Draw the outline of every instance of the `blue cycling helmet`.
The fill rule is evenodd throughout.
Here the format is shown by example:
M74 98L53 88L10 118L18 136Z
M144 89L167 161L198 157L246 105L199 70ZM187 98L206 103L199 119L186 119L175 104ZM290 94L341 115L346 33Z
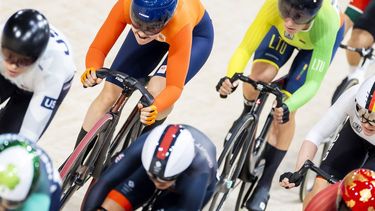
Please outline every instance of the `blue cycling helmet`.
M160 32L171 18L175 11L177 6L178 0L132 0L130 15L131 17L133 27L140 30L144 32L148 32L148 34L156 34Z

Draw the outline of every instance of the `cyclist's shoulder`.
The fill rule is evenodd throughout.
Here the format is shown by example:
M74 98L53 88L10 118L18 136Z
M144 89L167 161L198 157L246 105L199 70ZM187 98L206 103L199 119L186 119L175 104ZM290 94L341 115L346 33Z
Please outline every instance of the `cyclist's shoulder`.
M190 125L182 124L192 135L194 139L195 143L201 143L206 145L206 147L215 147L215 146L209 137L201 130L195 127Z
M188 125L183 125L192 135L194 139L195 145L196 155L194 160L193 161L192 166L198 166L206 168L206 166L211 169L212 168L216 166L216 147L209 137L203 132L200 130L192 126ZM207 165L202 165L202 163L207 164Z
M273 22L273 21L275 22L270 24L276 24L282 20L282 19L279 14L278 5L278 0L265 0L262 6L258 12L258 15L256 16L254 21L258 21L257 20L261 22L264 21L269 21Z
M315 18L314 19L313 25L311 29L311 33L316 34L316 36L323 37L322 35L328 34L328 33L336 35L342 24L342 20L340 14L341 12L336 7L326 0L323 3L322 7Z
M192 34L190 33L199 22L202 18L205 12L205 9L203 5L200 0L180 0L176 9L176 11L171 19L161 33L168 37L167 42L174 39L179 41L176 43L181 43L179 35L180 32Z
M72 48L68 38L67 38L63 32L56 27L51 24L50 25L50 38L48 42L48 44L44 53L42 57L44 56L47 57L54 59L60 59L71 58L73 57L72 52Z

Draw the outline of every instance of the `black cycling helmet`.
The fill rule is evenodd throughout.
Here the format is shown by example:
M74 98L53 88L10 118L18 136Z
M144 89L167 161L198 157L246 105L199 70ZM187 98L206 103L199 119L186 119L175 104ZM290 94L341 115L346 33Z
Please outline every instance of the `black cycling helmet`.
M304 24L308 23L314 19L322 5L323 1L324 0L278 0L278 7L282 18L291 18L295 23L300 24Z
M18 54L32 58L34 61L39 58L46 48L48 43L50 33L49 26L48 22L44 15L37 11L32 9L22 9L13 14L6 22L2 34L1 47L8 49Z

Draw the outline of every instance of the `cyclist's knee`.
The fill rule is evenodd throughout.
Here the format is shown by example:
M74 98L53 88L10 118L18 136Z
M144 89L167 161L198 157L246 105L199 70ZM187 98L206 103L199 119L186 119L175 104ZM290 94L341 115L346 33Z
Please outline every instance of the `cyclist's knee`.
M161 91L165 89L166 85L166 79L164 77L158 76L153 76L148 83L147 86L148 91L155 97L155 96L159 95Z
M270 82L274 79L277 74L278 68L271 64L264 62L255 62L252 67L251 73L250 76L253 80L259 81Z
M374 39L371 34L367 31L362 29L354 29L351 35L351 37L348 43L351 47L361 48L364 47L369 47L373 44L374 40Z
M104 107L107 108L113 105L118 98L122 90L121 88L113 84L106 84L103 89L98 96L96 100L98 103L99 104Z

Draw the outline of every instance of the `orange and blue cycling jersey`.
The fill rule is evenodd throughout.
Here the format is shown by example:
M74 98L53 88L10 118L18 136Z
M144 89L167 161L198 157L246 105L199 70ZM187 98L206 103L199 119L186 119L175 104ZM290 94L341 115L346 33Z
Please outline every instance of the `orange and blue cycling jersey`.
M162 41L168 45L168 53L166 77L166 87L155 99L154 105L157 107L158 111L162 111L171 106L176 102L182 92L191 61L194 45L193 40L195 27L199 25L206 13L204 8L199 0L179 0L179 1L174 15L161 32L163 38L166 38ZM130 14L131 0L118 0L112 9L109 15L100 29L89 49L86 58L86 67L99 68L103 66L104 60L110 50L120 35L124 30L126 26L131 24ZM200 69L203 65L209 54L212 48L213 36L209 42L211 46L206 46L210 49L205 54L203 63L195 68ZM144 62L144 58L138 58L139 62ZM133 47L138 44L131 43ZM125 39L124 45L127 44ZM152 42L159 42L159 40ZM139 48L143 48L141 45Z

